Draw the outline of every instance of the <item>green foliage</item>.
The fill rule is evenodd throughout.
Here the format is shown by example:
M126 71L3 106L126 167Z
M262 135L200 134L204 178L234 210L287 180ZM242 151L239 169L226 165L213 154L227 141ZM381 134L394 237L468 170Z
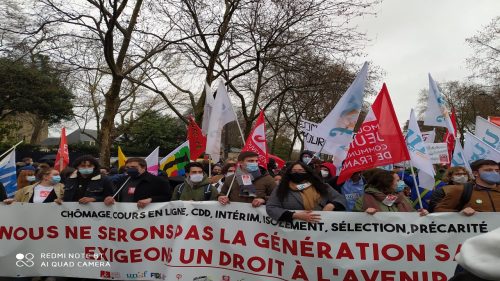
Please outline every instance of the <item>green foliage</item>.
M68 145L68 149L70 153L73 152L81 154L92 155L95 157L98 157L99 153L99 147L94 145L91 145L80 143L76 144L70 144ZM57 148L55 151L57 152Z
M72 102L73 94L63 83L60 77L60 72L50 65L48 57L43 56L35 56L31 63L13 60L6 58L0 58L0 120L18 113L31 113L46 121L50 124L58 123L62 120L71 118L73 114L72 107Z
M125 155L147 155L158 146L160 147L160 155L165 155L177 147L182 143L186 141L186 126L180 119L158 113L159 112L144 112L138 116L138 118L124 125L124 129L125 133L120 137L120 141L117 142L127 154Z
M276 143L273 151L271 153L275 155L286 161L291 159L290 158L289 152L291 145L292 147L292 141L287 137L283 135L279 135L276 139Z

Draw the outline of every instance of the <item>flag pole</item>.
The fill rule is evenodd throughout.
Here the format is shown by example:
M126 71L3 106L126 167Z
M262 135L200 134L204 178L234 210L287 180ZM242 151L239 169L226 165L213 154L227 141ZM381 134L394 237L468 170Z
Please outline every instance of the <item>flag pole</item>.
M123 188L128 182L131 178L129 175L128 178L126 180L118 190L113 196L114 199L120 192Z
M412 175L413 180L415 185L415 187L417 194L419 203L422 209L424 208L422 202L421 195L419 189L418 182L417 184L416 177L414 171L413 166L411 162L412 161L408 161L410 162L410 167ZM404 175L404 172L403 173Z
M14 149L20 144L24 141L22 140L10 148L2 154L0 155L0 159Z
M211 165L211 157L209 153L208 156L208 169L209 167L208 172L208 177L211 178L211 168L212 170Z
M245 145L245 141L243 131L242 133L242 129L239 123L238 119L236 119L236 120L240 134L242 140L243 146Z
M239 164L236 165L235 175L234 173L233 178L231 182L230 186L226 195L228 198L230 193L231 192L234 181L236 177L236 172L239 168Z

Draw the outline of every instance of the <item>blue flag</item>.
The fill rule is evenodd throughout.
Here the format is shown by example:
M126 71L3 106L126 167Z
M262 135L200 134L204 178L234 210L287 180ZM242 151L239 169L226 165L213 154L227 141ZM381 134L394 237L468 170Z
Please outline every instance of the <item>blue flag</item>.
M13 197L17 189L16 164L15 166L15 149L6 156L0 161L0 182L4 185L7 195L9 198Z

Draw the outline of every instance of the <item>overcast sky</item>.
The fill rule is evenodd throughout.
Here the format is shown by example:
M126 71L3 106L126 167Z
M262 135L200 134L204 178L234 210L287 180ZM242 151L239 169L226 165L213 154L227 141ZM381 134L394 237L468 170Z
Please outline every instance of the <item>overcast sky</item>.
M412 107L416 108L417 95L420 90L428 87L427 73L430 73L437 82L466 79L471 72L466 65L466 59L472 55L472 50L464 40L474 35L492 20L496 16L500 16L500 0L384 0L376 8L377 16L366 16L359 21L359 27L361 31L366 32L371 41L366 50L367 55L366 59L381 67L386 74L383 80L387 84L400 124L404 123L408 118Z
M400 124L404 123L408 118L412 107L416 108L417 95L420 90L428 87L427 73L431 73L436 82L444 82L454 80L465 80L470 73L466 66L466 59L472 55L472 50L464 40L475 34L491 21L495 16L500 16L500 0L384 0L381 4L376 6L376 16L366 16L356 21L359 26L360 31L366 32L371 41L365 51L367 55L365 59L371 61L383 69L386 75L383 80L387 84ZM59 136L59 128L50 131L52 136ZM359 67L361 68L363 59L360 59Z

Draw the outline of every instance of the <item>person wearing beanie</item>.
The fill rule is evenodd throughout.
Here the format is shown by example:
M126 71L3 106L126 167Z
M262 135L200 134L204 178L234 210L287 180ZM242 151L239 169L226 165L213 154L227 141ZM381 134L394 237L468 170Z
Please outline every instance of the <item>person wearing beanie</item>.
M465 270L455 275L450 281L467 281L500 280L500 228L468 239L463 243L459 254L456 255L456 260Z

